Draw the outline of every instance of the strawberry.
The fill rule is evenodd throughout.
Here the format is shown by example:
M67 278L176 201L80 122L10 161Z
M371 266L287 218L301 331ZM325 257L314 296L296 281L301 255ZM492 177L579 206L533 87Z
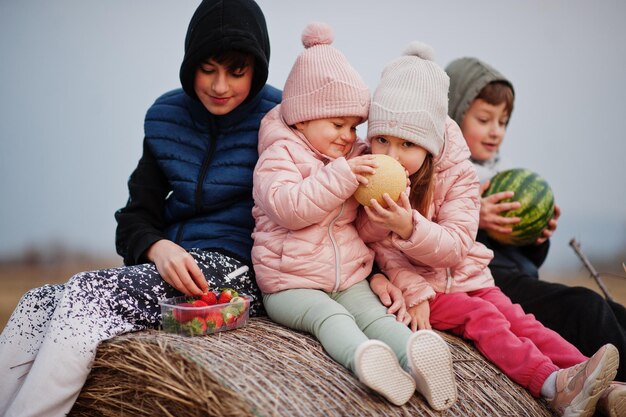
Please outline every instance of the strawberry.
M195 307L206 307L210 304L208 304L204 301L201 299L197 299L199 300L195 300L190 304Z
M205 318L206 324L209 331L214 331L222 327L224 323L224 321L222 315L219 311L211 311Z
M239 327L243 325L246 321L248 317L245 313L245 310L243 314L242 312L237 318L234 324L235 327Z
M207 329L207 325L204 319L200 317L195 317L187 323L185 323L184 327L188 332L190 336L206 334Z
M231 302L230 301L233 297L237 297L238 295L237 291L231 288L222 288L218 300L218 304L227 303Z
M208 306L217 304L217 297L215 293L211 291L208 291L201 296L200 300L204 301Z
M195 317L195 313L192 308L193 304L187 302L183 302L176 305L173 311L173 317L179 322L183 323L187 322L191 320Z
M230 305L234 307L238 310L239 314L245 311L249 306L249 301L247 298L240 296L235 296L237 297L233 297L230 301Z
M236 307L230 306L226 306L228 307L223 308L221 312L224 322L227 326L230 326L234 324L237 319L239 315L239 312Z

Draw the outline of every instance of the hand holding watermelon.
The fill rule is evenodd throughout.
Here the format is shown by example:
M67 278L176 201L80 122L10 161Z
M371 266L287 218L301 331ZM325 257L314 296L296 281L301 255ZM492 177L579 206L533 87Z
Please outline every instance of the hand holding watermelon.
M560 208L556 203L554 206L554 216L550 219L546 228L542 232L535 242L535 244L541 244L550 238L556 229L557 227L557 223L561 213Z
M511 201L514 196L514 192L510 191L504 191L495 193L485 196L485 192L492 183L488 180L480 185L480 195L483 196L481 202L479 222L479 228L505 234L512 232L512 226L520 222L520 217L505 217L500 214L512 210L520 209L521 204L516 201Z
M505 244L521 246L543 241L550 236L555 228L560 211L558 207L555 208L553 192L547 182L534 172L524 169L511 169L497 174L491 179L488 188L484 191L481 210L481 222L480 227L485 229L491 238ZM494 214L498 215L499 219L493 219Z

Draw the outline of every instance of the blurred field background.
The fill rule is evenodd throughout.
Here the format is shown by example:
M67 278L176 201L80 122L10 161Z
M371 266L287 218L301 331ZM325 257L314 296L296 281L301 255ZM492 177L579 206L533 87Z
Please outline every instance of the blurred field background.
M198 1L151 0L91 2L73 0L0 1L0 138L0 188L3 192L0 213L0 329L26 290L47 283L63 283L76 272L122 265L114 245L115 218L112 214L128 200L127 179L141 157L144 113L160 93L180 86L179 73L186 28ZM521 2L437 2L405 0L394 2L368 2L323 0L296 3L284 0L258 0L267 20L272 48L268 83L282 88L296 56L302 51L301 33L307 22L326 22L335 30L334 46L343 52L373 92L385 64L398 57L411 40L420 40L434 47L436 62L443 67L460 56L475 56L493 65L513 82L516 91L515 110L501 151L511 164L535 170L551 184L562 213L543 272L543 278L598 289L567 242L575 236L617 300L625 301L626 281L610 274L624 275L621 264L626 261L626 190L624 186L626 143L619 134L626 130L622 101L626 93L626 42L617 41L626 38L626 2L552 1L533 0ZM366 133L366 122L358 128L360 137ZM358 19L346 19L358 10Z
M58 284L66 282L75 274L79 272L117 267L123 263L121 258L95 258L91 256L70 254L59 252L55 258L45 257L37 253L32 252L27 254L21 259L13 259L9 261L0 261L0 331L4 328L11 314L21 298L28 290L48 284Z
M69 253L57 248L53 253L27 252L20 258L7 261L0 261L0 331L4 328L12 312L21 298L28 290L47 284L57 284L66 282L69 278L78 272L117 267L122 265L122 259L118 257L104 258L97 258L87 255L81 255ZM620 260L596 262L590 258L591 263L599 274L614 300L626 305L626 274L622 268ZM595 281L580 261L579 269L573 269L569 272L552 272L542 273L542 279L574 286L584 286L602 294Z

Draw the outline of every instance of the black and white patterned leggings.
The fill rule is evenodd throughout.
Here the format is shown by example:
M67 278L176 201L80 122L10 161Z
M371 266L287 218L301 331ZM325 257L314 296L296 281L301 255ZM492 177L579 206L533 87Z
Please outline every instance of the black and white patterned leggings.
M87 378L99 343L122 333L158 327L161 322L159 299L182 295L161 278L153 263L133 266L79 273L63 285L46 285L27 292L20 301L0 337L0 416L63 416L69 412ZM261 298L252 273L242 262L219 253L190 250L206 277L210 288L230 287L240 292L252 295L254 300L250 307L250 316L262 314Z

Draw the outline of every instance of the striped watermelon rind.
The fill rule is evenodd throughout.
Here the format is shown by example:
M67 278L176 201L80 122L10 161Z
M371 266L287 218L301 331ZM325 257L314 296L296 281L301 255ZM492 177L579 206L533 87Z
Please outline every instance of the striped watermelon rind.
M487 190L483 193L483 197L503 191L513 191L515 196L511 199L504 199L499 202L519 201L521 205L520 209L510 210L500 214L506 217L520 217L521 221L512 227L512 233L507 234L486 230L489 237L501 243L516 246L522 246L532 244L541 234L554 214L554 196L551 188L547 182L537 174L530 170L521 168L516 168L500 172L493 177Z

